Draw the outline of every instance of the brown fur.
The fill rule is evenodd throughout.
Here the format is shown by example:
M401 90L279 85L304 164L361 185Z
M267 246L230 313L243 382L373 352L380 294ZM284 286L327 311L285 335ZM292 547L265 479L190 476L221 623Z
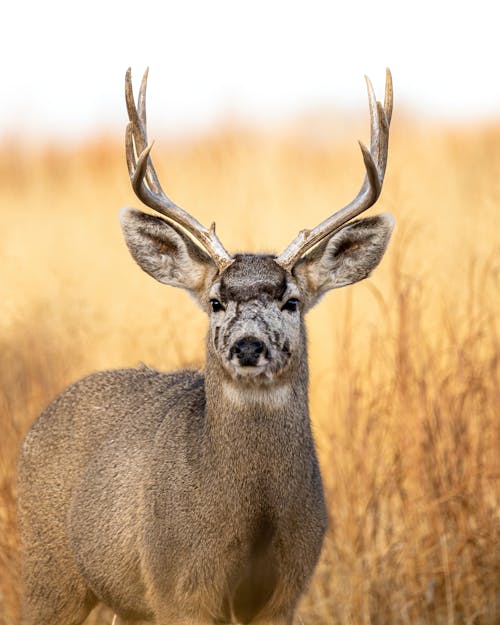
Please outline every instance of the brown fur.
M66 389L39 417L25 439L19 463L19 516L24 555L23 625L79 625L98 600L113 608L122 623L166 625L210 625L233 623L264 625L291 625L297 601L305 589L319 556L327 522L321 479L309 422L307 348L303 315L327 289L364 278L382 257L393 225L385 216L361 220L340 230L287 273L268 255L239 254L234 263L219 276L209 258L178 230L161 219L128 210L122 221L129 250L140 265L158 280L188 289L210 315L205 373L185 370L167 374L144 368L95 373ZM231 346L249 334L266 345L255 367L242 367L232 355ZM221 301L225 309L211 313L211 298ZM290 298L299 300L296 311L285 306Z

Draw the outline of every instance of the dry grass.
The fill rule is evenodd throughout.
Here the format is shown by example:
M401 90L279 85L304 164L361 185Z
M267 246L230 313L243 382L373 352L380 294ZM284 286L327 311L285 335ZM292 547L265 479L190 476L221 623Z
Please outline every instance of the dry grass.
M312 413L330 512L330 529L317 574L301 606L299 623L310 625L406 624L493 625L500 620L500 536L498 478L499 338L495 315L499 300L498 207L500 200L500 126L451 129L422 126L396 119L387 179L380 207L395 214L398 227L386 258L371 280L330 295L309 317ZM0 289L0 625L16 623L20 590L15 512L15 462L20 440L40 409L70 381L94 369L147 363L164 369L186 364L202 365L204 318L185 295L155 283L133 265L122 242L116 218L118 207L132 202L120 142L104 139L68 150L52 146L32 149L15 144L0 146L0 248L3 256ZM215 215L220 236L230 249L283 249L299 228L318 222L331 207L340 206L356 192L362 168L352 129L335 145L329 130L319 139L297 131L269 134L230 128L191 142L158 141L156 159L170 194L208 224ZM110 613L103 609L91 618L94 625L112 622Z

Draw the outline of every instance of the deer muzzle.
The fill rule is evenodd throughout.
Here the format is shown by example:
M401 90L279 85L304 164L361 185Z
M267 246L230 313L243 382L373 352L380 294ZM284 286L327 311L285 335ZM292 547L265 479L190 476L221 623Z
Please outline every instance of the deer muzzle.
M235 364L244 367L254 367L266 364L267 362L268 351L264 342L257 338L252 336L248 336L236 341L229 350L229 359L234 361Z

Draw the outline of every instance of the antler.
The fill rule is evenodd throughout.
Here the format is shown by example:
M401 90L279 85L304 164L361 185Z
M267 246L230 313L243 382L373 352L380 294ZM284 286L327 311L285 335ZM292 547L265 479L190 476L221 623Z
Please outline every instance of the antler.
M144 73L139 93L137 107L134 101L130 67L126 72L125 93L129 122L126 129L126 152L127 164L133 189L140 200L149 207L165 216L175 224L179 225L194 237L209 254L221 272L232 263L233 259L225 249L215 233L215 223L208 229L183 209L177 205L166 195L162 189L150 157L152 143L148 145L146 115L146 93L148 70Z
M311 230L302 230L287 248L277 257L276 262L289 272L301 256L327 236L373 205L379 197L382 187L387 163L389 130L393 106L393 94L392 77L389 69L387 69L385 91L384 105L377 101L369 78L365 77L367 85L371 123L370 151L359 141L366 170L366 175L358 195L350 203L328 218Z

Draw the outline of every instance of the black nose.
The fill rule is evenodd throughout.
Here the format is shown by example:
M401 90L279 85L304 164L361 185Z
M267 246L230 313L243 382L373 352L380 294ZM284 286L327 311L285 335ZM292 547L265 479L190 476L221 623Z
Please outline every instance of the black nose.
M241 366L256 366L258 362L260 354L264 353L265 349L264 343L255 337L249 336L239 340L234 343L230 350L231 357L236 356Z

